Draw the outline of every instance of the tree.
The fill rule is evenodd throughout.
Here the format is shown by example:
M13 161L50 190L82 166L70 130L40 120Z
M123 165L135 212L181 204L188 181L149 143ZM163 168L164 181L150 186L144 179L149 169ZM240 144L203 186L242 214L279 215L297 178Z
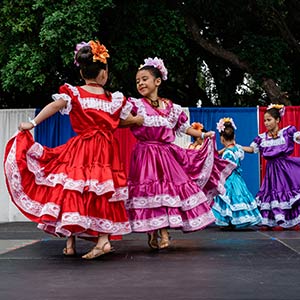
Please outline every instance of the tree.
M169 71L169 77L161 92L183 106L195 106L199 98L205 106L217 105L230 106L236 105L251 106L273 102L281 102L287 104L300 104L299 78L300 50L299 52L300 7L299 0L247 0L243 1L227 0L191 0L181 1L167 0L154 2L149 0L93 0L80 1L64 0L58 2L50 0L24 0L19 2L4 0L0 4L0 36L1 88L0 107L33 107L42 106L51 100L50 96L64 81L75 85L81 82L73 63L73 50L76 43L93 38L97 38L106 45L111 55L109 66L110 70L110 80L107 88L123 91L125 95L136 95L135 73L145 57L157 56L163 59ZM246 84L249 86L241 92L241 87Z
M195 43L213 56L225 61L230 68L236 68L243 72L250 74L265 91L270 101L287 105L291 104L286 92L281 91L280 84L287 90L296 89L296 93L300 94L297 82L293 77L294 62L299 60L299 35L296 29L293 34L290 28L299 28L299 16L300 10L299 3L295 1L269 0L247 1L247 4L236 1L195 1L177 1L177 8L182 11L188 28ZM170 4L174 7L174 2Z

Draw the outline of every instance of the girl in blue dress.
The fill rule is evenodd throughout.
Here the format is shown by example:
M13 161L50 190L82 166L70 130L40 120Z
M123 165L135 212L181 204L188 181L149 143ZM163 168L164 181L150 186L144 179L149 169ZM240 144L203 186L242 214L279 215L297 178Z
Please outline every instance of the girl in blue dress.
M236 164L236 168L226 180L225 184L226 194L216 196L214 199L214 203L212 209L216 219L216 224L225 228L243 228L255 225L261 222L261 216L254 197L248 189L244 180L241 175L242 171L241 166L241 161L244 157L244 152L241 146L235 144L235 131L236 127L232 118L221 118L217 124L217 128L220 134L220 139L225 148L222 151L222 158L230 161Z

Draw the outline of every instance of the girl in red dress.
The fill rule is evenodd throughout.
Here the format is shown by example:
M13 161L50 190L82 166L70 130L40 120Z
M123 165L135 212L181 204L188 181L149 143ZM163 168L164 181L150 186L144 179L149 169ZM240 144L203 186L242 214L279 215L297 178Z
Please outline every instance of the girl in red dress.
M33 120L19 124L19 132L7 143L4 161L4 166L7 184L12 200L24 215L38 224L38 228L54 235L68 237L66 246L63 250L63 255L75 255L75 236L97 240L96 246L89 252L81 257L88 259L92 259L111 251L110 235L118 235L129 234L131 230L126 211L124 207L124 201L128 195L126 178L119 159L119 149L117 141L113 138L113 132L118 126L120 119L126 119L128 123L142 125L143 117L130 115L132 106L120 92L110 93L103 89L108 77L107 59L109 55L107 49L97 41L83 42L77 45L75 53L75 62L80 68L80 73L85 82L84 86L73 86L67 83L60 87L59 93L52 96L54 101L43 108ZM53 148L43 146L33 140L30 130L58 111L64 114L69 114L72 126L77 135L69 140L66 144Z

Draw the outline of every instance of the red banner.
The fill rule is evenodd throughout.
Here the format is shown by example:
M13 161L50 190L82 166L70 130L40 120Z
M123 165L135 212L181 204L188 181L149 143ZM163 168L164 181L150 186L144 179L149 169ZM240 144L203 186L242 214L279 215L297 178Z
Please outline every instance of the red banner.
M285 113L281 120L279 124L279 128L283 128L288 126L289 125L293 125L298 129L296 130L300 131L300 106L286 106L285 109ZM264 125L264 114L267 108L265 107L260 107L259 110L259 133L262 133L266 131L266 129ZM260 158L260 162L261 170L260 174L261 182L264 177L265 173L266 160L261 157ZM290 156L300 156L300 146L299 144L295 144L295 148L293 154Z

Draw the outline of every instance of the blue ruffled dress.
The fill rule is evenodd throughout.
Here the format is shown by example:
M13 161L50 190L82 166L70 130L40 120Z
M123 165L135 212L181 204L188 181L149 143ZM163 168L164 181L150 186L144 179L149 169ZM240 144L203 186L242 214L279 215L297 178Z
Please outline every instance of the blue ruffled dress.
M214 203L212 209L216 219L216 225L225 227L233 226L236 228L243 228L255 225L261 222L262 218L255 199L248 189L244 180L241 175L242 171L241 166L241 161L244 157L244 152L240 145L236 145L225 150L222 156L223 159L234 162L237 166L230 176L226 179L225 186L226 191L225 194L214 197Z

